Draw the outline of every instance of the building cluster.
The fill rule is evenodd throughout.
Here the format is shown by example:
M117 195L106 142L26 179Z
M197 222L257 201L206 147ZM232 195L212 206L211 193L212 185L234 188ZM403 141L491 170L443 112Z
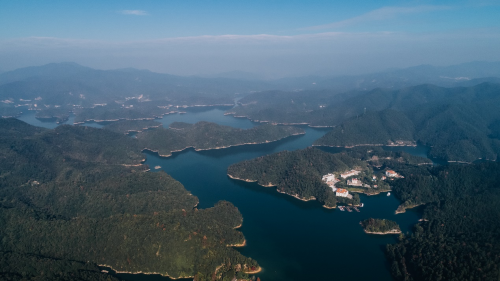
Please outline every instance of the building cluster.
M333 192L335 192L337 188L335 186L336 183L340 181L337 179L336 178L334 174L330 173L326 175L325 174L322 178L322 181L326 183L328 186L332 188Z
M353 179L348 179L347 181L347 185L354 186L361 186L363 185L362 181L361 181L356 178L351 178Z
M336 177L333 173L329 173L322 177L322 181L326 183L338 197L343 197L347 198L352 199L352 196L347 189L338 188L334 185L340 181L340 179ZM363 181L357 178L350 178L361 173L361 171L355 170L351 170L340 174L340 178L347 179L346 182L348 186L353 186L370 188L373 187L368 184L363 183ZM384 180L388 178L404 178L393 170L386 170L384 174L380 175L380 179ZM372 177L372 181L377 181L378 176L374 175ZM377 188L377 185L373 185L374 188Z
M325 182L331 189L332 187L332 191L335 192L336 196L341 197L345 197L351 199L352 199L352 196L346 189L338 188L335 187L335 184L340 181L340 180L336 178L334 174L330 173L325 175L322 177L323 182Z

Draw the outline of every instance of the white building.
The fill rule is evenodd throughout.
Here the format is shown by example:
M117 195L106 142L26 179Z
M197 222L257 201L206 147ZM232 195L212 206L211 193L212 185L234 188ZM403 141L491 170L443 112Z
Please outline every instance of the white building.
M347 185L356 186L362 186L363 183L359 180L357 178L353 178L349 180L347 180Z
M336 196L341 197L347 197L349 196L349 192L345 189L339 188L336 191Z
M335 185L339 180L335 178L335 175L330 173L328 174L323 176L322 179L329 187L331 187L333 192L334 192L338 189L335 186Z
M348 177L356 175L360 173L361 172L356 170L352 170L345 173L342 173L341 176L343 178L348 178Z
M398 175L395 171L391 170L387 170L385 173L387 177L397 177Z

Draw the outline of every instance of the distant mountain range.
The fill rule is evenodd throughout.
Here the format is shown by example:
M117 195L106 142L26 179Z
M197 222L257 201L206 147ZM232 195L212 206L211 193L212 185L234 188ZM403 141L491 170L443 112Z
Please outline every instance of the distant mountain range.
M478 84L482 82L500 82L500 62L470 62L461 64L443 67L427 65L423 65L401 69L394 69L375 73L358 75L344 76L313 76L286 78L280 79L272 82L279 84L286 84L301 89L331 89L341 91L346 91L355 89L360 90L370 90L376 88L400 88L424 84L432 84L445 87L464 86L470 86Z
M22 68L12 71L0 73L0 116L17 116L23 108L37 109L39 118L55 117L62 121L66 119L70 111L75 112L79 121L93 120L142 119L158 117L170 111L174 107L224 105L232 106L235 102L235 98L242 97L241 103L251 105L246 108L242 107L234 110L235 115L245 115L253 119L284 123L313 123L330 126L342 120L360 113L359 105L365 104L360 108L375 106L384 100L372 100L374 104L365 102L363 92L396 90L423 84L431 84L444 87L472 86L486 82L500 83L500 62L475 62L445 67L437 67L426 65L365 75L334 77L325 77L315 76L287 78L270 81L261 80L262 76L237 71L219 74L227 78L215 77L210 78L177 76L130 68L111 70L99 70L68 62ZM341 100L348 99L354 102L357 95L363 96L356 105L339 108L345 115L340 119L332 115L339 114L330 112ZM431 85L426 85L422 91L433 91ZM356 112L343 112L356 107ZM329 116L335 119L327 120L324 116ZM254 105L258 99L260 104Z

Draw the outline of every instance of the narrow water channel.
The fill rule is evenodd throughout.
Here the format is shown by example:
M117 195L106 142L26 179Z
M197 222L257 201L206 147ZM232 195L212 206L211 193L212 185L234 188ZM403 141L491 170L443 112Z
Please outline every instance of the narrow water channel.
M175 154L170 157L163 158L154 153L145 152L146 164L152 168L158 166L179 181L200 200L199 208L209 208L220 200L227 200L237 206L244 218L242 229L248 245L239 249L241 253L258 261L264 270L256 276L264 280L392 280L388 269L383 250L386 244L394 242L398 235L369 235L364 233L359 222L370 217L396 220L404 232L409 232L419 218L418 210L411 210L403 214L395 215L394 211L400 203L394 197L383 194L372 196L361 195L361 201L365 204L360 213L324 209L317 201L304 202L287 195L277 193L274 188L262 187L256 184L232 180L226 174L227 167L234 163L280 151L302 149L312 145L314 141L326 133L329 129L319 129L304 127L306 135L295 136L268 144L238 146L225 149L195 152L192 148ZM247 120L223 115L224 108L185 110L187 114L170 114L159 120L166 128L171 122L178 121L193 123L204 120L234 127L247 128L257 125ZM121 274L117 276L127 280L169 280L159 276ZM418 155L424 153L422 148L417 148L414 154Z

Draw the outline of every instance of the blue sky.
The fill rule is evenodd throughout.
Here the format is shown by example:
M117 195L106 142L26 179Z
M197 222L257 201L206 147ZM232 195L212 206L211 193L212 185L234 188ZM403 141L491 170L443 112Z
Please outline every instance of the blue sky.
M328 72L335 74L349 74L375 71L393 67L404 67L421 64L447 65L475 60L500 61L500 15L500 1L370 1L293 1L254 0L250 1L129 1L14 1L0 0L0 70L8 70L19 67L61 61L73 61L96 68L136 67L182 75L207 74L235 70L264 73L269 76L284 76Z

